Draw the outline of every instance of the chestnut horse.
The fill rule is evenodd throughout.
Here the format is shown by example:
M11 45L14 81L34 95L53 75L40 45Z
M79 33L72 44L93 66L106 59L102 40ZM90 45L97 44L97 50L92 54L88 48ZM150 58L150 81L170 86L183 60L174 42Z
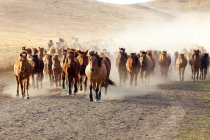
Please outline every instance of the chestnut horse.
M127 77L127 76L126 64L128 56L127 55L124 48L119 48L119 52L116 59L116 65L118 69L120 83L120 87L122 83L125 84Z
M159 57L159 64L160 68L161 76L163 76L167 77L168 75L169 68L171 63L171 58L167 53L166 51L162 51Z
M138 56L137 57L136 53L131 53L131 54L128 58L126 64L127 71L130 75L130 83L131 87L133 84L133 80L135 80L135 86L137 86L137 78L140 71L140 62Z
M67 75L69 87L69 95L73 94L72 93L72 84L74 84L74 93L76 94L78 91L78 86L77 88L78 80L78 76L80 68L80 65L78 61L75 57L75 52L73 51L68 51L67 54L67 62L63 64L63 68L62 66L63 72L62 78L63 80L63 89L65 89L65 75Z
M14 67L14 74L16 78L17 84L17 92L16 96L19 96L19 84L21 88L22 98L25 98L25 92L27 95L27 99L29 99L29 94L28 92L29 88L29 84L30 76L32 73L33 68L32 68L31 64L27 61L27 53L22 52L21 54L20 52L20 59L15 62Z
M62 70L60 62L59 57L58 55L54 54L52 58L52 72L54 81L56 85L57 88L58 84L61 85L61 76Z
M97 54L98 53L93 51L89 53L89 62L86 68L85 72L88 79L88 80L90 87L90 101L93 101L92 89L94 89L96 93L96 101L100 100L101 98L101 90L105 82L106 83L110 85L115 85L114 82L107 78L108 77L108 70L106 66L105 61L102 60L105 59L101 57Z
M185 69L187 65L187 59L184 54L179 54L177 58L175 63L177 68L179 72L179 75L180 81L184 81L184 75Z
M194 50L190 60L189 63L191 66L192 74L192 78L195 82L197 78L197 82L198 81L199 77L200 61L200 50Z
M79 75L79 79L80 91L82 91L83 89L83 81L84 79L84 93L86 92L87 82L87 78L85 74L85 70L87 65L88 65L88 55L87 57L88 50L85 52L79 50L78 53L77 59L78 59L80 66Z

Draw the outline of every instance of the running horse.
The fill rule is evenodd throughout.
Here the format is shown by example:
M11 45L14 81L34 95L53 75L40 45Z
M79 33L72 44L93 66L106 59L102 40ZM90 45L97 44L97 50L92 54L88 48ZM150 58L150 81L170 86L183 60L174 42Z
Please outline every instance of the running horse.
M200 64L200 78L202 81L206 80L206 77L209 65L209 54L208 53L204 53L201 55Z
M178 56L175 63L176 65L177 70L178 68L179 74L180 81L184 81L184 75L185 69L187 65L187 59L184 54L178 54Z
M77 86L79 78L78 76L79 74L80 66L79 62L75 57L75 52L71 50L70 49L67 53L66 60L67 62L64 63L62 67L63 73L62 77L63 81L63 89L65 89L65 77L67 76L69 87L69 95L73 94L72 93L72 85L74 85L74 93L75 95L78 91L78 87Z
M82 91L83 89L83 84L84 84L84 93L86 93L87 81L87 76L85 75L85 71L86 67L88 64L88 55L87 57L88 49L87 51L83 51L79 50L77 52L78 54L77 58L79 62L80 66L79 75L79 81L80 91ZM84 79L84 83L83 82Z
M30 63L28 62L27 58L27 54L26 52L22 52L21 54L20 52L20 56L19 60L16 61L14 65L14 74L16 78L17 86L17 92L16 96L19 96L19 85L21 88L22 98L25 98L25 94L27 94L27 99L29 99L29 92L28 94L29 86L30 76L32 73L33 68L32 67Z
M107 83L109 85L115 85L115 83L111 80L107 77L109 77L108 72L109 71L106 66L104 58L100 57L97 53L97 52L92 51L90 52L89 53L89 62L86 68L85 72L88 79L90 91L90 101L93 101L93 97L92 90L94 89L96 93L96 101L100 100L101 98L101 90L104 85L104 83Z
M126 65L127 72L130 74L130 83L131 87L133 84L133 80L135 80L135 86L137 86L137 78L140 71L140 62L138 56L137 57L136 53L131 53L127 60Z
M116 59L116 65L118 69L120 84L121 87L122 83L125 83L127 78L127 73L126 64L128 57L126 53L124 48L119 48L119 52Z
M140 59L139 57L140 63L140 69L141 79L143 80L145 77L145 80L149 79L150 76L154 70L155 66L155 60L153 61L152 57L152 53L149 51L148 53L144 51L141 51L140 54Z
M193 50L193 53L190 59L189 63L191 67L192 74L192 78L195 82L197 80L198 81L199 80L199 76L200 62L200 50Z
M167 77L168 75L169 68L171 63L171 58L167 53L166 51L162 51L159 57L159 63L158 61L160 68L161 76L163 76Z

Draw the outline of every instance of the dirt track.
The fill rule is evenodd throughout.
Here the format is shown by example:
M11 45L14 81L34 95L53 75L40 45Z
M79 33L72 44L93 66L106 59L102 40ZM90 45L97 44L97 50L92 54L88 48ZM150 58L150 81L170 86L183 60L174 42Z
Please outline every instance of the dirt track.
M96 102L90 103L87 97L82 94L70 97L66 95L59 89L52 89L54 88L38 91L41 96L35 96L28 100L11 97L4 92L12 91L8 94L15 94L15 89L11 90L6 90L12 85L14 80L11 72L1 73L1 85L0 104L0 139L145 139L174 139L180 130L187 126L190 119L198 115L208 113L208 105L196 99L203 94L195 90L191 90L191 83L174 83L158 85L155 89L147 92L139 90L139 95L131 96L125 96L120 99L110 99L104 95L101 102ZM120 90L118 94L114 88L110 89L111 94L115 94L120 96ZM154 88L152 85L150 88Z

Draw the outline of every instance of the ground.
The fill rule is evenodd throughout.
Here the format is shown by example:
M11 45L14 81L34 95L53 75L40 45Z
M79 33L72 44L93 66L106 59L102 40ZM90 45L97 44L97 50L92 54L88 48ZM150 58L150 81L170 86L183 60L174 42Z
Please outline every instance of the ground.
M80 93L74 96L68 96L65 91L51 87L41 90L37 90L31 89L32 94L29 100L15 97L15 82L11 72L2 72L1 75L0 112L0 131L1 139L137 139L184 139L193 127L198 127L203 129L207 132L197 133L200 131L196 131L191 138L198 139L202 138L205 139L209 139L209 122L204 119L210 115L209 108L210 103L208 99L209 95L207 88L204 90L203 84L190 82L185 82L181 83L177 82L171 82L167 84L148 85L150 90L141 90L141 88L146 88L145 85L132 89L129 94L129 88L115 87L109 89L110 93L102 96L103 101L97 102L89 102L88 97ZM197 120L202 119L203 124ZM132 92L136 94L131 96ZM205 83L206 87L209 83Z

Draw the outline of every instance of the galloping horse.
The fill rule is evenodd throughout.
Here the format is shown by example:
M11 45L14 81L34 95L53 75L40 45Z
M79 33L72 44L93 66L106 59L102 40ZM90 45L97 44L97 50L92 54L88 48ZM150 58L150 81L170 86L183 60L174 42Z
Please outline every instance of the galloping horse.
M187 59L184 54L179 54L177 58L175 63L177 68L179 72L179 75L180 81L184 81L184 75L185 69L187 65Z
M78 59L80 66L79 75L79 79L80 91L82 91L83 89L83 80L85 80L84 82L84 92L86 92L87 82L87 78L85 74L85 70L87 65L88 65L88 55L87 57L88 50L85 52L84 52L80 50L78 52L77 60Z
M119 52L116 59L116 67L117 65L119 75L120 85L120 87L123 82L124 84L127 78L127 75L126 64L128 57L126 53L124 48L119 48Z
M90 87L90 101L93 101L92 89L94 89L96 93L96 100L100 100L101 98L101 90L105 82L106 83L112 85L114 85L114 82L107 78L108 76L108 71L105 62L102 60L105 58L100 57L97 53L92 51L93 52L89 52L89 62L86 68L85 72L88 79L88 80Z
M162 51L159 58L159 62L160 68L161 76L163 76L167 77L168 75L169 67L171 63L171 58L167 53L166 51Z
M74 93L76 94L78 91L78 86L77 88L78 80L78 76L80 68L80 65L78 61L75 57L75 52L73 51L68 51L67 54L67 62L63 64L63 68L62 66L63 72L62 78L63 80L63 88L65 88L65 75L67 75L69 86L69 95L73 94L72 93L72 84L74 84Z
M193 78L195 82L196 80L196 78L198 82L199 77L198 79L199 75L200 63L200 50L194 50L190 60L189 63L191 65L192 75L192 80Z
M147 55L147 52L143 51L141 51L140 54L140 59L139 57L140 63L140 71L142 81L145 76L145 81L147 78L149 78L150 74L154 71L154 68L155 64L153 64L153 61L151 57Z
M206 77L209 65L209 54L208 53L204 53L201 55L200 64L200 73L201 71L200 77L202 81L206 80Z
M23 53L25 52L21 53L20 54L20 59L15 62L14 67L14 74L16 78L17 84L17 92L16 96L19 96L19 84L21 88L22 98L26 97L25 96L25 93L27 93L27 99L29 99L29 94L28 92L29 88L29 84L30 76L32 73L33 68L32 67L30 63L28 62L27 57L27 53Z
M138 74L140 71L140 62L138 56L137 57L136 53L131 53L131 54L128 58L126 63L126 67L128 72L130 75L130 83L131 87L133 84L133 80L135 80L135 86L137 86L137 78Z
M32 59L30 62L33 67L32 80L32 84L34 87L39 88L39 81L41 82L41 86L42 88L43 73L44 67L44 63L42 59L42 57L43 56L39 55L43 53L39 52L39 50L35 48L33 48L32 51L33 52ZM36 76L36 80L35 81L34 76Z
M58 84L61 85L61 77L62 69L60 63L60 61L58 57L59 57L58 54L54 54L52 58L52 72L54 81L56 85L57 88Z
M52 85L52 55L48 54L46 54L44 58L44 64L45 78L47 74L48 76L50 81L50 85Z

